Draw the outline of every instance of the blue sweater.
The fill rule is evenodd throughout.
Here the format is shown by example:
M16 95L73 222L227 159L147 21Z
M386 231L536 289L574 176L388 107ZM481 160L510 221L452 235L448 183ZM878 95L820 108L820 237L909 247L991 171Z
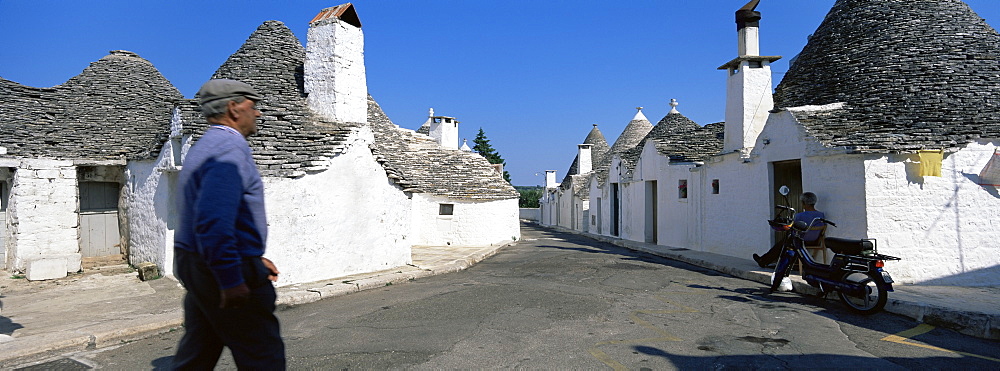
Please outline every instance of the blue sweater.
M825 218L825 213L818 211L802 211L794 215L794 221L802 221L808 225L812 223L811 227L820 227L825 225L825 223L819 221L813 222L814 218ZM810 230L803 235L802 239L808 242L817 240L820 235L820 230Z
M211 126L189 151L183 163L179 178L181 193L179 203L180 221L175 233L175 248L198 253L203 257L219 283L220 288L225 289L237 286L244 282L241 272L241 262L243 258L258 257L264 255L267 232L262 182L246 139L233 129L223 126Z

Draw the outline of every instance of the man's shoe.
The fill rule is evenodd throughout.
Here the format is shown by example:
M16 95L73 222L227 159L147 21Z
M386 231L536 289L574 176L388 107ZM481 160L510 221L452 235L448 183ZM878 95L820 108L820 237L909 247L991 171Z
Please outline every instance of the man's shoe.
M762 256L761 258L758 254L754 253L752 256L756 263L757 263L759 267L764 268L768 265L766 263L762 261Z

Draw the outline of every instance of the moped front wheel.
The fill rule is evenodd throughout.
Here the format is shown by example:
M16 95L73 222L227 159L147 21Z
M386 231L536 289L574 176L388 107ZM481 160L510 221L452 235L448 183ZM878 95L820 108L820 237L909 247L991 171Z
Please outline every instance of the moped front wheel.
M778 292L781 283L784 278L787 277L792 268L790 259L786 258L782 258L776 266L775 271L772 277L772 280L770 288L770 293Z
M884 285L874 277L872 273L848 272L843 276L842 281L846 283L860 286L860 290L852 292L845 290L839 291L839 297L843 303L853 310L861 314L868 315L876 313L882 310L887 302L887 297L888 293Z

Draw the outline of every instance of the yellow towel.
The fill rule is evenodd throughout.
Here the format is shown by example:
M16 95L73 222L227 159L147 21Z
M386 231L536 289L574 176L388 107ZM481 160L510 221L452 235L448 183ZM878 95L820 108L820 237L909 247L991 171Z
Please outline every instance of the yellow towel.
M920 164L920 176L941 176L941 171L943 155L943 150L919 150L918 153Z

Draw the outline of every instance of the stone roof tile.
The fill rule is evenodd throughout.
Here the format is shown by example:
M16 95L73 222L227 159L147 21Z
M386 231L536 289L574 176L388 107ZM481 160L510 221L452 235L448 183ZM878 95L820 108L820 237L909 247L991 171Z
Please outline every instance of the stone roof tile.
M844 146L859 152L906 152L918 149L958 149L976 138L1000 138L1000 35L960 0L838 0L791 66L775 92L775 106L783 108L844 103L842 107L830 110L812 110L793 113L824 145L833 147Z
M370 95L368 101L368 120L376 139L371 148L376 159L383 167L391 180L406 192L434 194L462 200L498 200L518 198L519 193L495 171L492 165L484 158L478 154L452 149L445 149L429 137L410 130L400 128L391 121Z
M560 188L565 190L572 186L574 189L574 194L585 199L589 197L589 187L585 186L589 178L589 174L578 174L579 162L579 155L577 154L571 164L563 180L560 184ZM593 166L604 160L610 148L602 132L598 129L597 124L594 124L592 129L588 134L583 143L592 145L591 150L591 163L593 172Z
M305 50L291 31L280 21L265 21L245 42L215 73L211 78L226 78L242 81L254 87L264 97L256 106L262 112L257 134L247 139L263 177L297 177L326 170L322 161L343 152L345 139L357 129L356 125L333 122L325 119L308 108L303 87L303 68L305 57ZM181 104L185 133L198 137L208 125L201 113L196 101L188 100Z
M63 84L50 88L35 88L0 79L0 137L8 153L2 157L105 160L142 159L156 157L169 134L172 107L184 97L150 62L129 51L112 51Z
M598 180L598 184L602 186L607 181L610 168L610 164L611 160L614 155L620 155L629 150L639 145L645 136L652 130L653 126L644 115L640 111L636 115L629 123L601 161L594 163L594 171Z

